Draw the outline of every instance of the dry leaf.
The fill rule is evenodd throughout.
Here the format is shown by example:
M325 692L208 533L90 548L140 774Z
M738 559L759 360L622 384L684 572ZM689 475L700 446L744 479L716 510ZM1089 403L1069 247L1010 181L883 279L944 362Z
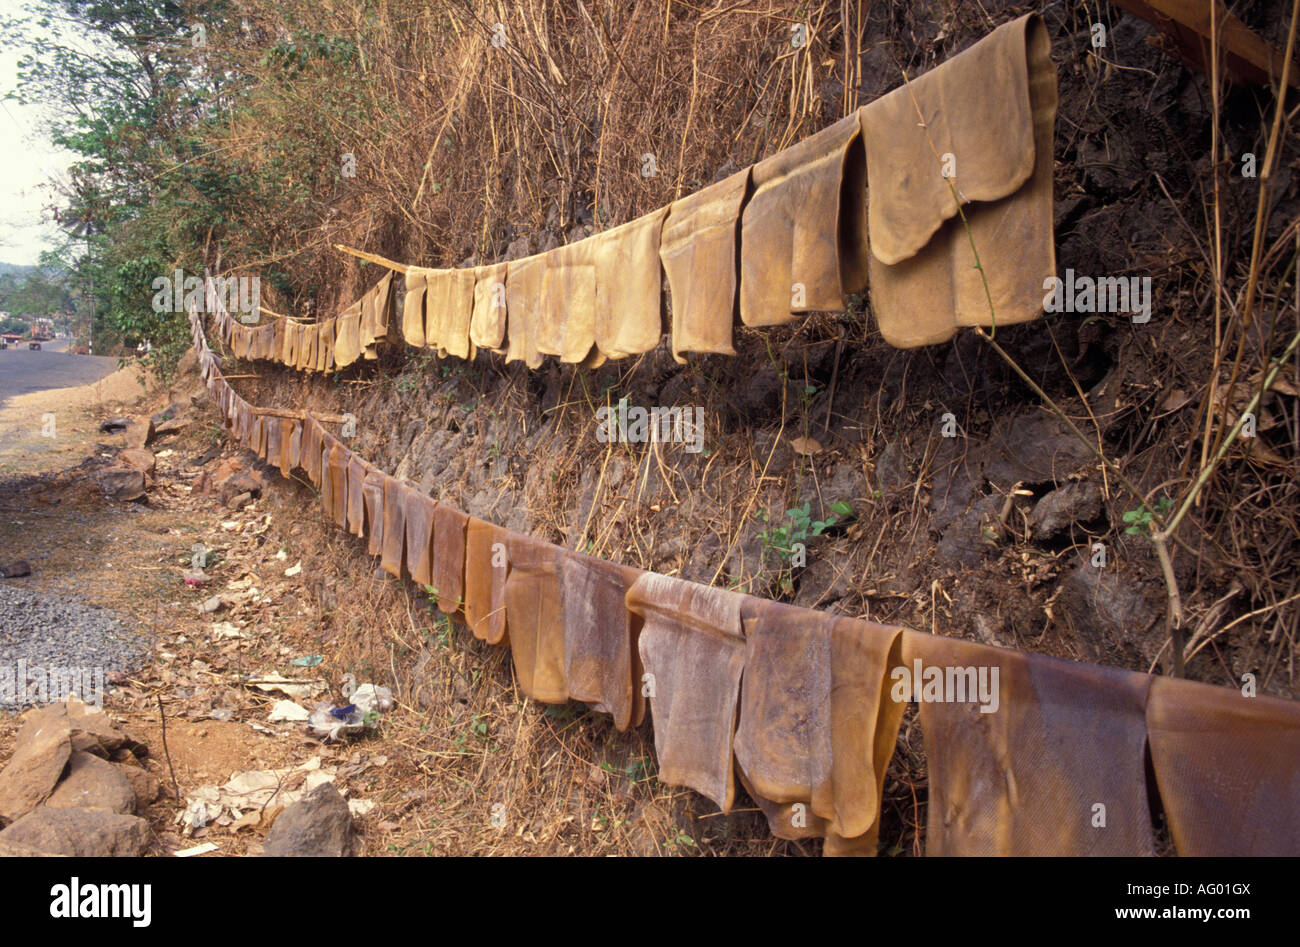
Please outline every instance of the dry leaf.
M818 441L812 438L804 437L798 437L791 440L791 447L798 454L804 456L812 456L822 452L824 448Z

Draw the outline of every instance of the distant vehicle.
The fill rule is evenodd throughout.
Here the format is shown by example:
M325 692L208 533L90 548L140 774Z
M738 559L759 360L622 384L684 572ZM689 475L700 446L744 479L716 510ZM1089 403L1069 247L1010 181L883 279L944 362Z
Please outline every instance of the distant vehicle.
M30 335L32 340L37 341L45 341L53 338L53 329L51 320L38 318L33 321Z
M4 350L7 349L8 345L7 341L0 337L0 350Z
M28 343L28 348L31 350L40 350L41 346L40 342L33 340Z

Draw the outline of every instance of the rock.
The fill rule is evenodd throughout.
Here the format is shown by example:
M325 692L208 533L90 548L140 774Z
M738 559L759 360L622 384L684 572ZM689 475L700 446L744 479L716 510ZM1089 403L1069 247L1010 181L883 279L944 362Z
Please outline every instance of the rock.
M189 418L175 418L161 422L154 427L155 438L160 437L164 435L176 433L190 426L192 422Z
M1069 483L1043 496L1035 505L1029 517L1034 538L1041 539L1053 536L1075 523L1087 522L1099 516L1102 508L1101 490L1094 484L1087 481Z
M125 433L126 446L133 448L144 448L152 438L154 433L152 421L144 421L134 420Z
M142 812L162 795L162 785L160 780L151 773L139 766L133 765L118 764L116 768L131 786L134 796L136 812Z
M147 477L153 476L156 468L156 461L152 452L145 448L126 448L119 452L117 463L134 470L138 470Z
M144 421L127 417L114 417L106 420L100 424L99 428L101 432L112 434L124 434L127 447L143 448L154 433L152 421Z
M89 752L104 758L124 749L138 756L147 756L147 748L128 734L119 730L105 714L94 710L77 701L60 701L30 712L26 715L24 725L18 737L20 744L24 739L26 734L42 727L47 723L66 719L70 728L72 751Z
M46 720L34 729L25 724L20 731L13 756L0 775L0 817L9 820L17 820L43 803L54 790L67 765L72 752L68 720Z
M286 808L277 818L267 838L262 855L270 857L342 857L348 855L352 826L351 814L346 803L332 784L324 783L302 799Z
M217 480L223 505L230 507L233 501L242 494L248 494L250 498L262 496L263 483L255 474L247 470L239 470L229 475L223 480Z
M846 554L848 545L844 542L827 543L823 540L808 545L808 563L805 570L796 570L798 590L793 603L804 607L825 609L831 604L845 597L850 591L851 561Z
M129 814L135 812L135 792L130 782L114 765L90 753L74 752L71 756L67 774L44 803L51 809L106 809L119 813Z
M145 494L145 476L141 471L124 467L110 467L99 471L96 478L100 491L109 498L120 501L130 501L143 498Z
M205 600L200 607L203 614L210 614L214 613L222 608L224 603L221 596L217 595Z
M1147 601L1140 586L1134 581L1107 569L1094 567L1085 558L1066 580L1056 608L1063 621L1072 628L1089 661L1110 663L1116 660L1115 652L1124 652L1126 657L1140 658L1143 653L1138 639L1145 635L1162 613L1162 609Z
M252 502L253 496L249 493L245 492L231 498L225 505L232 510L240 510L245 506Z
M14 560L0 566L0 578L12 578L26 576L30 575L32 570L29 563L25 560Z
M1059 418L1043 411L1036 410L1018 416L1012 420L1005 435L991 435L988 443L980 447L976 453L982 455L984 476L995 485L1007 490L1015 483L1062 483L1070 473L1096 461L1092 451L1074 436Z
M0 845L15 844L28 847L47 854L81 857L137 857L144 853L149 837L148 823L139 817L117 813L107 809L54 809L42 806L29 813L0 833Z
M1003 502L999 496L981 497L970 509L957 516L944 531L934 551L934 558L947 565L963 570L971 569L977 566L987 551L996 549L999 536L997 532L987 532L996 528L992 525L996 520Z
M190 406L183 400L172 400L165 409L152 415L151 422L154 427L155 433L160 433L161 425L185 416Z
M0 837L0 858L21 858L44 857L64 857L41 851L17 842L10 842Z

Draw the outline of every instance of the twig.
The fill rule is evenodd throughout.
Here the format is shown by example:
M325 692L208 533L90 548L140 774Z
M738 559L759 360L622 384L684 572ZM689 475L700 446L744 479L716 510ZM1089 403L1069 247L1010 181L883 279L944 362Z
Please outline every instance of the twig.
M156 697L158 704L161 728L161 737L165 756L173 785L174 795L177 800L181 801L181 796L167 742L166 729L166 720L162 697L159 693Z

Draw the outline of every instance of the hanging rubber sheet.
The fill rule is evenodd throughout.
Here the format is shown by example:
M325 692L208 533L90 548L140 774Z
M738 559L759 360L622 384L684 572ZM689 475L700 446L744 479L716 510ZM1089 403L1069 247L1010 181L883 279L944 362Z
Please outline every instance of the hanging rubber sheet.
M639 649L649 695L660 781L670 785L690 787L715 802L723 812L730 810L734 797L733 744L740 684L746 653L740 612L747 596L653 573L643 574L628 591L625 605L643 620Z
M1007 325L1041 316L1044 281L1055 274L1052 193L1052 139L1056 108L1056 77L1046 29L1037 15L1027 15L1007 24L948 61L860 110L867 162L870 288L873 308L884 338L893 346L907 348L947 341L959 326Z

